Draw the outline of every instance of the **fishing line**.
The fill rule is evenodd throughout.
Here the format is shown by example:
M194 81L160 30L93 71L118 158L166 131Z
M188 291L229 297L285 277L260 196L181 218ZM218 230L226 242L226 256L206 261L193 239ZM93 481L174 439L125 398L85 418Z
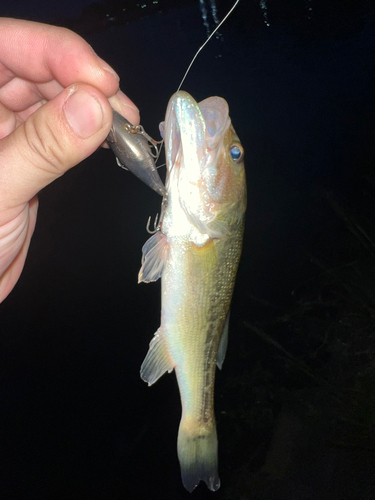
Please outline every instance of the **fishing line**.
M225 16L222 20L216 27L207 39L200 47L197 51L189 65L183 77L177 90L177 93L181 88L181 87L185 80L192 66L200 52L210 40L230 15L233 11L239 2L241 0L236 0L236 1L232 7Z
M236 0L231 8L222 20L216 27L209 36L206 40L199 48L195 54L188 67L178 87L176 92L178 92L181 88L191 68L197 57L201 51L211 39L227 19L233 11L238 4L240 0ZM155 162L157 162L160 156L161 152L164 142L164 137L160 144L158 155ZM158 168L160 167L155 167Z

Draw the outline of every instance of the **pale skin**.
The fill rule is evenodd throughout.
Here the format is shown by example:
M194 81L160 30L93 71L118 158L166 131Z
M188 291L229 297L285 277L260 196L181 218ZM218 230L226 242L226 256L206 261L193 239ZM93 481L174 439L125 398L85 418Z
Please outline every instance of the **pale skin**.
M112 123L112 106L135 125L139 124L139 111L129 98L119 90L119 79L114 70L94 53L92 48L78 35L66 29L37 23L0 17L0 302L5 299L17 282L22 271L36 222L38 205L37 193L44 187L89 156L104 142Z

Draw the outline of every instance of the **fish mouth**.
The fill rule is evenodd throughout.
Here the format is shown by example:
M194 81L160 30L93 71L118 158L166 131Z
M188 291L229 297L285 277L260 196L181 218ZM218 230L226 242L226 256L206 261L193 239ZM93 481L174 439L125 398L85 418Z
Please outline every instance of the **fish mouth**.
M185 227L183 221L190 223L189 230L193 227L196 232L189 234L196 244L201 247L208 238L219 238L226 235L224 224L214 223L220 204L221 194L227 178L226 171L225 148L226 134L231 125L228 105L225 100L219 97L210 97L198 103L187 92L179 91L171 97L167 110L165 123L159 127L164 134L167 170L166 188L168 195L166 203L181 209L181 228Z
M198 104L192 96L184 91L179 91L172 96L169 102L167 110L165 124L161 124L161 131L164 135L167 167L169 171L173 166L181 163L182 159L190 182L197 184L208 161L213 161L213 156L226 131L230 125L229 110L227 102L222 98L216 96L207 98Z
M190 182L197 183L200 177L200 167L206 151L206 126L204 117L200 109L198 104L191 95L183 91L179 91L172 96L169 102L166 115L164 136L165 142L166 159L168 170L177 164L180 164L183 158L184 165L189 173L189 178Z

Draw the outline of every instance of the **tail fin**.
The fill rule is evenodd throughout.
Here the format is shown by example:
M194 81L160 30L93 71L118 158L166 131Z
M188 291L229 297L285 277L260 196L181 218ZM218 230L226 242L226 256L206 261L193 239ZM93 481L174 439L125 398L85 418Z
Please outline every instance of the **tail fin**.
M217 454L218 446L215 421L213 424L212 430L208 433L204 432L197 434L193 434L186 432L183 428L183 424L181 421L178 437L178 455L180 463L182 481L185 488L191 493L201 480L204 481L209 489L212 491L218 490L220 486L220 480L218 474L218 456Z

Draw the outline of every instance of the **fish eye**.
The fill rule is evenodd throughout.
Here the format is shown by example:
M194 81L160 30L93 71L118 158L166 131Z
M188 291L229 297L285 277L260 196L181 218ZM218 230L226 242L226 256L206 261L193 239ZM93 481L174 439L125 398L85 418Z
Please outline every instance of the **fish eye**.
M236 163L238 163L242 161L244 156L244 150L241 144L236 142L234 143L232 143L229 149L232 160Z

